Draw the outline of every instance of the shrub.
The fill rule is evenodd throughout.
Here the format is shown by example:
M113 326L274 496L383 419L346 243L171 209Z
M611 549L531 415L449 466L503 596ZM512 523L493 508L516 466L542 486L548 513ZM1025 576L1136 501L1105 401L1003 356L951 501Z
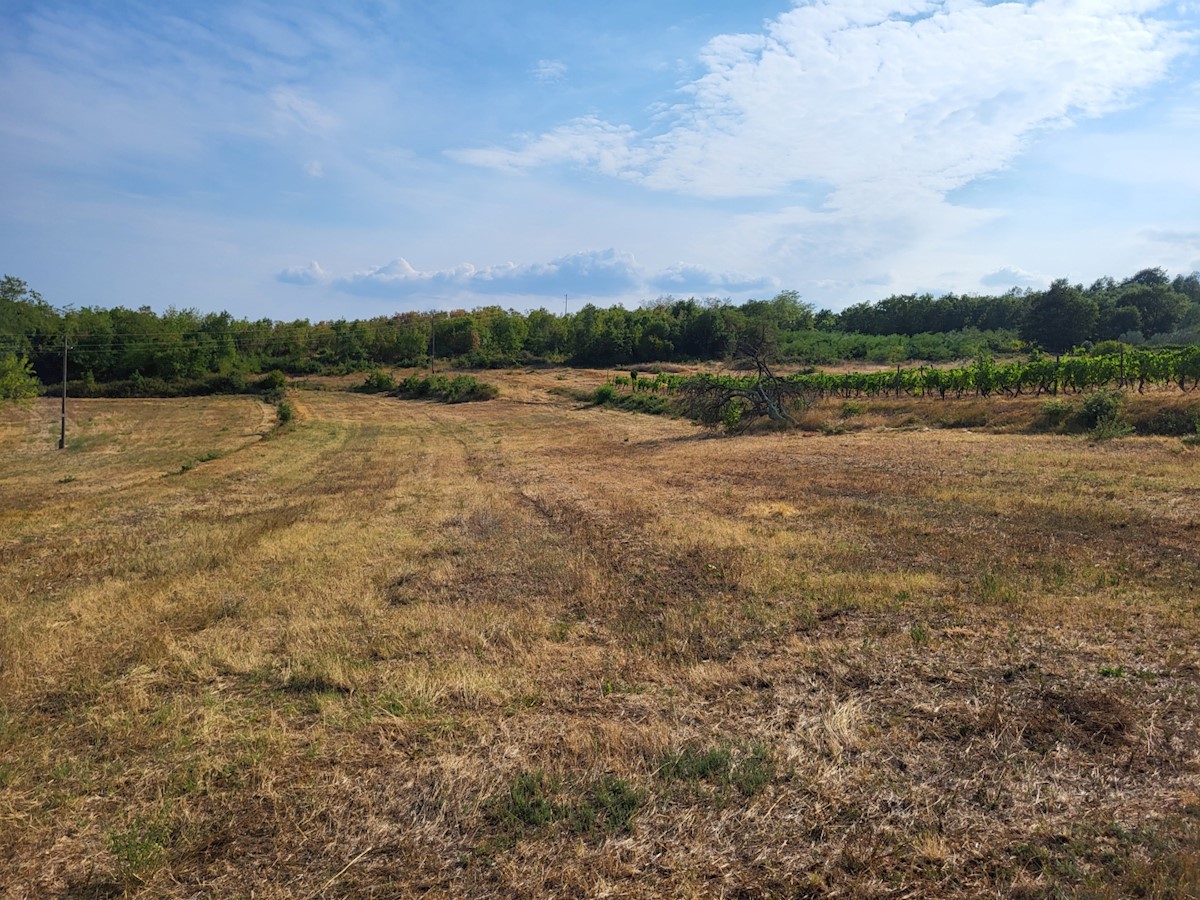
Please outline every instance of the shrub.
M284 399L279 401L276 407L279 426L285 425L292 421L295 415L295 411L293 406L288 400Z
M1122 392L1113 390L1102 390L1090 395L1084 400L1079 415L1081 424L1087 429L1094 429L1103 422L1114 422L1118 420L1124 396Z
M1137 421L1137 427L1140 432L1159 435L1184 436L1189 435L1200 430L1200 409L1163 408L1157 411L1146 421Z
M1088 433L1093 441L1104 441L1126 436L1134 432L1134 426L1116 419L1105 419L1097 423Z
M287 381L286 375L280 369L274 369L263 376L255 385L255 389L264 393L281 390L286 387Z
M613 403L617 396L616 388L610 384L606 384L598 387L593 394L593 403L597 405L607 405Z
M450 403L492 400L500 393L495 385L479 381L472 376L461 375L449 378L444 375L436 374L425 377L414 375L405 378L393 393L403 399L421 399L428 398Z
M396 390L398 386L394 376L379 369L375 369L368 374L364 382L357 390L367 393L382 393Z

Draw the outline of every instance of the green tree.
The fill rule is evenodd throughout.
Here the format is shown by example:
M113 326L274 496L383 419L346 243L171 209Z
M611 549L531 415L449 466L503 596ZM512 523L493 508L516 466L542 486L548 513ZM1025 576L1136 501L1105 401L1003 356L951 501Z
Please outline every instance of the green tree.
M27 358L8 353L0 356L0 402L9 401L27 402L41 392L41 386L34 374L33 369Z
M1048 290L1034 297L1021 328L1021 337L1041 346L1049 352L1058 353L1064 352L1091 339L1099 321L1099 305L1095 298L1084 294L1080 288L1072 285L1065 279L1058 279L1052 283Z

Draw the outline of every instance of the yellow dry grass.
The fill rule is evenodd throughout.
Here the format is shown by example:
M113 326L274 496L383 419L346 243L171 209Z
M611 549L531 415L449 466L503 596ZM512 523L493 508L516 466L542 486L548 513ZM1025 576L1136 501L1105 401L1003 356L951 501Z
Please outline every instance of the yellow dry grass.
M503 395L492 403L445 406L334 392L293 392L297 423L273 434L271 409L247 398L72 402L71 450L57 453L54 405L0 410L0 886L2 896L988 896L1071 894L1187 896L1199 886L1200 758L1198 754L1200 453L1175 439L1139 438L1098 445L1070 437L872 429L828 436L804 432L717 439L684 422L581 407L550 390L598 383L602 372L496 373Z

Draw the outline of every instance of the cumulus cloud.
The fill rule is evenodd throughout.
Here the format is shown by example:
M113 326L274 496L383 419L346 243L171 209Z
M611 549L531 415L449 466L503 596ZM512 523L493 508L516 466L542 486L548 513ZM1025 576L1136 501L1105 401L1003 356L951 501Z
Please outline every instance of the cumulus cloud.
M656 189L710 197L770 196L813 180L834 186L826 209L854 213L883 206L912 208L941 200L947 192L1008 165L1038 130L1067 126L1075 119L1098 116L1126 104L1134 93L1163 78L1170 63L1187 49L1186 38L1152 13L1163 4L1147 0L1119 0L1094 5L1050 0L992 4L967 0L871 0L849 5L838 0L815 0L786 11L756 35L719 35L701 53L706 74L687 85L665 128L644 132L589 116L519 140L516 147L461 150L453 154L459 161L510 171L556 164L584 166Z
M617 297L638 289L642 283L642 275L634 257L630 254L609 249L575 253L542 263L520 265L511 263L478 269L469 263L445 270L419 271L403 258L336 280L335 285L349 294L403 297L420 294L469 293L495 295L559 295L564 293L603 298Z
M326 284L351 295L402 300L410 298L476 301L482 297L560 297L565 293L576 299L596 299L610 302L643 299L650 294L672 293L742 295L752 292L763 294L778 291L778 282L773 278L722 272L682 262L658 272L647 272L632 254L610 248L568 254L545 262L477 267L469 263L438 270L419 270L404 258L341 277L330 276L316 262L278 272L277 281L300 285Z
M980 278L980 283L987 287L1006 289L1014 287L1035 287L1046 283L1047 279L1041 276L1013 266L1005 266Z
M323 283L329 280L328 274L322 268L317 261L313 260L307 265L286 268L276 274L276 280L282 283L300 285L311 285Z

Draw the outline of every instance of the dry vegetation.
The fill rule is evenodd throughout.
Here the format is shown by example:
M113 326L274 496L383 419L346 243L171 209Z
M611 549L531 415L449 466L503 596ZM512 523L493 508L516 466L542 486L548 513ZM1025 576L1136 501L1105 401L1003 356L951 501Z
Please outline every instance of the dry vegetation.
M714 438L681 421L583 407L547 389L587 383L587 373L501 374L502 400L454 407L329 391L293 393L294 424L272 433L273 410L249 399L74 402L70 450L57 453L54 405L0 411L0 889L4 897L807 896L1194 896L1200 885L1200 596L1200 449L1166 437L1094 443L1078 437L888 428L878 409L811 411L812 424L853 419L858 429Z

